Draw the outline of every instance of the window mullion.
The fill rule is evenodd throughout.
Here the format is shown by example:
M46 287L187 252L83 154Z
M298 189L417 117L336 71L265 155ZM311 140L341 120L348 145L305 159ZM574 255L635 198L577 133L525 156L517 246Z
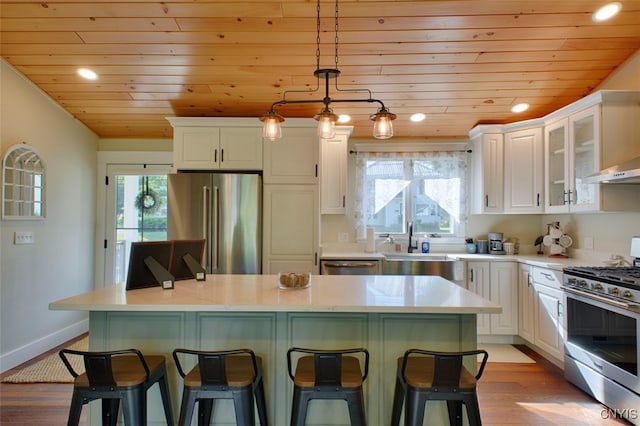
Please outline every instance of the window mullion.
M407 222L414 222L414 209L415 205L414 200L414 159L407 159L403 161L404 165L404 171L405 179L409 180L411 184L407 185L406 194L405 217ZM408 236L408 229L405 229L405 232Z

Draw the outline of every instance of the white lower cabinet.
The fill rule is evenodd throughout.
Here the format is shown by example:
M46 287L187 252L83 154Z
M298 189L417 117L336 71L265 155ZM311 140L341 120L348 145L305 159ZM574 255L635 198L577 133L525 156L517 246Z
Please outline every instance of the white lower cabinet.
M533 282L532 269L531 265L519 264L518 289L518 328L520 337L531 343L534 343L534 323L535 299L536 297Z
M491 299L490 294L490 262L486 261L467 261L467 275L468 279L467 288L474 293L479 295L486 299ZM490 333L490 314L477 314L477 333L485 335Z
M561 362L564 356L564 315L563 294L560 288L562 281L562 272L545 268L533 267L533 280L535 292L534 331L534 344Z
M519 336L539 349L543 351L545 356L551 356L557 365L561 365L564 355L564 317L563 294L560 288L562 281L562 272L556 270L524 264L519 264L518 296Z
M500 305L503 310L501 314L480 314L477 319L478 329L478 334L485 335L518 335L518 314L517 263L513 262L468 261L467 265L468 273L468 288L475 293Z

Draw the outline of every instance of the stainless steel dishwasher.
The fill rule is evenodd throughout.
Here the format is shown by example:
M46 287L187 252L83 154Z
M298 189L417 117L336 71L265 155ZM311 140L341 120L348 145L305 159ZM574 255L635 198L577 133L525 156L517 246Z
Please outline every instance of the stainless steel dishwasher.
M376 275L380 274L380 262L377 260L355 260L351 259L347 260L343 259L325 259L321 261L321 275Z

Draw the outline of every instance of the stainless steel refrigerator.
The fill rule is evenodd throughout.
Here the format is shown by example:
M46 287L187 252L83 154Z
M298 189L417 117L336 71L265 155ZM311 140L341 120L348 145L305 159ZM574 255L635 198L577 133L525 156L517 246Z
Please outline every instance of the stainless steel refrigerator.
M262 270L261 265L261 225L262 187L260 174L212 173L179 173L168 176L168 221L167 230L169 239L207 239L203 265L209 274L260 274Z

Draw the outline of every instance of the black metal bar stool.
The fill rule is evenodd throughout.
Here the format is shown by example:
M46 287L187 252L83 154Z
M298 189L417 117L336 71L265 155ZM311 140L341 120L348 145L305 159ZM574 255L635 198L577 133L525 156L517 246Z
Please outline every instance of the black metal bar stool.
M362 384L368 375L369 353L366 349L360 348L337 350L319 350L293 347L288 350L287 357L288 373L294 384L294 389L291 420L291 426L303 426L305 422L308 402L313 399L339 399L346 400L352 426L365 426L366 422ZM292 356L295 352L311 354L298 358L294 374L292 370ZM364 355L364 374L362 371L359 357L350 354L359 354Z
M165 357L161 355L143 355L138 349L130 349L100 352L92 352L63 349L58 353L66 367L74 378L74 386L67 426L78 425L83 405L98 399L102 399L102 425L116 426L119 406L122 401L124 421L127 426L147 426L147 401L146 392L155 382L159 384L167 425L173 425L173 417L166 368ZM85 373L79 374L73 368L69 360L71 356L82 356L84 361Z
M399 426L403 402L406 394L405 413L405 426L422 426L424 418L425 405L428 400L443 400L447 401L448 412L450 425L462 425L462 404L465 403L470 426L481 425L481 421L477 397L476 385L482 374L488 358L488 353L484 350L475 350L463 352L439 352L417 349L411 349L406 351L403 357L398 358L396 384L393 403L391 426ZM463 359L467 356L473 356L476 363L477 354L484 354L478 373L474 376L463 365Z
M201 351L185 349L174 349L173 355L178 371L184 380L183 394L180 412L179 426L190 425L196 401L198 402L198 425L209 425L213 412L214 399L233 399L237 424L241 426L251 426L255 425L254 400L254 394L261 426L268 426L268 421L262 371L262 359L249 349L239 349L220 351ZM199 361L186 375L179 360L179 354L183 354L196 356Z

